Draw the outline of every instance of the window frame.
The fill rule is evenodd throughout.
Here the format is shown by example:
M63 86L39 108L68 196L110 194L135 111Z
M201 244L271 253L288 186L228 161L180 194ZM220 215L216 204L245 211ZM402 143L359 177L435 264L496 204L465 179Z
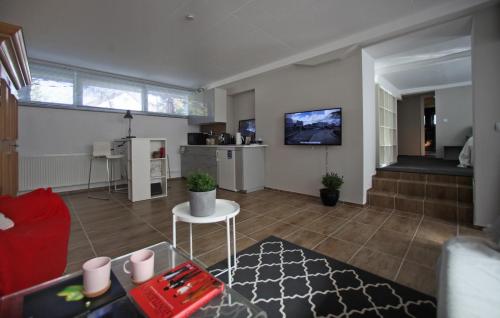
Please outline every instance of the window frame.
M20 106L32 107L88 111L111 113L123 113L127 111L126 107L122 109L83 105L83 91L85 78L94 78L107 79L135 87L140 91L141 97L141 110L130 110L134 114L159 117L184 118L189 118L189 103L185 115L181 114L156 112L148 111L148 94L155 91L155 87L158 89L165 89L166 93L169 89L182 92L186 92L186 98L189 102L189 95L196 92L194 89L151 81L125 76L98 71L72 66L37 60L30 59L30 63L45 68L52 68L55 70L59 69L73 72L74 76L73 83L73 104L35 101L20 99L19 102ZM28 87L25 89L29 90L32 88Z

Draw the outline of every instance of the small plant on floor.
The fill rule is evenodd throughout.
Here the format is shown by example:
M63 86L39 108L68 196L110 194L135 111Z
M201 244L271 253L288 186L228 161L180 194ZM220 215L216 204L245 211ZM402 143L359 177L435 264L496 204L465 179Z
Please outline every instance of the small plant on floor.
M187 180L188 189L190 194L190 198L189 202L191 215L199 217L204 217L209 216L215 212L216 194L216 181L208 173L197 172L190 175Z
M339 190L344 182L343 177L339 176L336 172L327 172L322 178L322 183L325 188L321 189L320 192L321 199L324 205L329 206L335 206L338 200L339 196Z

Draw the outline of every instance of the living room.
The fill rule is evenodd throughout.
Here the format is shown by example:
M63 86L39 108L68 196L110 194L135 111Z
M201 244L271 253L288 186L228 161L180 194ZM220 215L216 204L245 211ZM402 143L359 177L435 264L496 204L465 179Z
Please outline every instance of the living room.
M105 2L69 3L54 0L44 4L8 0L2 3L2 105L2 145L0 195L0 209L8 228L0 232L7 245L0 249L0 314L8 316L38 315L45 308L37 300L48 288L75 279L83 295L74 305L124 292L89 310L60 314L65 317L92 312L98 307L128 311L130 316L151 315L133 293L154 280L137 280L135 269L153 265L133 261L140 255L153 254L155 275L200 267L215 279L212 290L221 294L189 308L199 315L217 316L211 310L218 304L217 315L231 317L231 297L237 297L250 316L286 317L371 315L429 317L495 316L498 312L487 296L499 290L480 291L485 273L468 262L456 266L454 248L459 248L479 263L498 264L499 253L490 236L498 215L500 181L499 146L498 76L500 35L495 27L500 14L497 1L444 1L437 3L384 1L380 3L252 1L172 1L142 4ZM448 49L451 60L463 59L467 54L444 44L458 41L465 27L469 37L471 127L473 131L473 173L466 176L439 171L386 170L403 146L380 139L391 127L381 123L380 110L394 111L399 96L415 92L392 89L378 61L385 56L395 56L388 47L404 52L417 33L434 34L432 46ZM84 281L93 274L87 269L97 259L109 260L111 285L96 290L103 295L92 295ZM26 237L38 217L45 218L37 236ZM39 263L40 270L28 275L24 264ZM425 72L423 61L412 61L415 70ZM459 282L453 273L470 276L471 281ZM381 286L387 286L399 299L396 303ZM32 210L33 219L20 217L20 211ZM25 243L37 241L32 248L20 253ZM341 274L343 270L358 276L359 281ZM434 85L437 113L439 84ZM434 62L443 62L444 57L434 54ZM443 196L447 201L441 205L434 202ZM194 265L181 265L193 258ZM193 287L184 281L185 290Z

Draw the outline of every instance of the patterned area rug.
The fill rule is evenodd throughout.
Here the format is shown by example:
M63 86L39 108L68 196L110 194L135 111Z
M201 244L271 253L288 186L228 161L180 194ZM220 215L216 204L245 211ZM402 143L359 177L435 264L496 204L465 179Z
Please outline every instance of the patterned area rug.
M349 265L272 236L238 253L237 261L238 267L234 273L233 288L268 313L268 317L377 317L423 317L427 318L436 316L436 304L434 298ZM222 261L209 268L212 274L217 275L227 269L227 261ZM227 283L227 274L221 274L219 278Z

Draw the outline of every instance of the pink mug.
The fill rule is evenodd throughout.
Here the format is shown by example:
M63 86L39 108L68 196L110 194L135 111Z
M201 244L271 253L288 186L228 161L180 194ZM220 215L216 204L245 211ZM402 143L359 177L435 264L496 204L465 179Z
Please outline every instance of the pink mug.
M83 282L84 292L87 294L94 294L106 290L109 286L110 282L111 260L109 257L96 257L85 262L82 267L83 273Z
M140 283L144 282L148 280L154 276L154 259L155 253L151 250L142 250L135 252L131 255L130 260L128 260L124 263L123 268L124 272L132 275L132 280L136 283ZM131 270L127 269L127 264L131 262Z

